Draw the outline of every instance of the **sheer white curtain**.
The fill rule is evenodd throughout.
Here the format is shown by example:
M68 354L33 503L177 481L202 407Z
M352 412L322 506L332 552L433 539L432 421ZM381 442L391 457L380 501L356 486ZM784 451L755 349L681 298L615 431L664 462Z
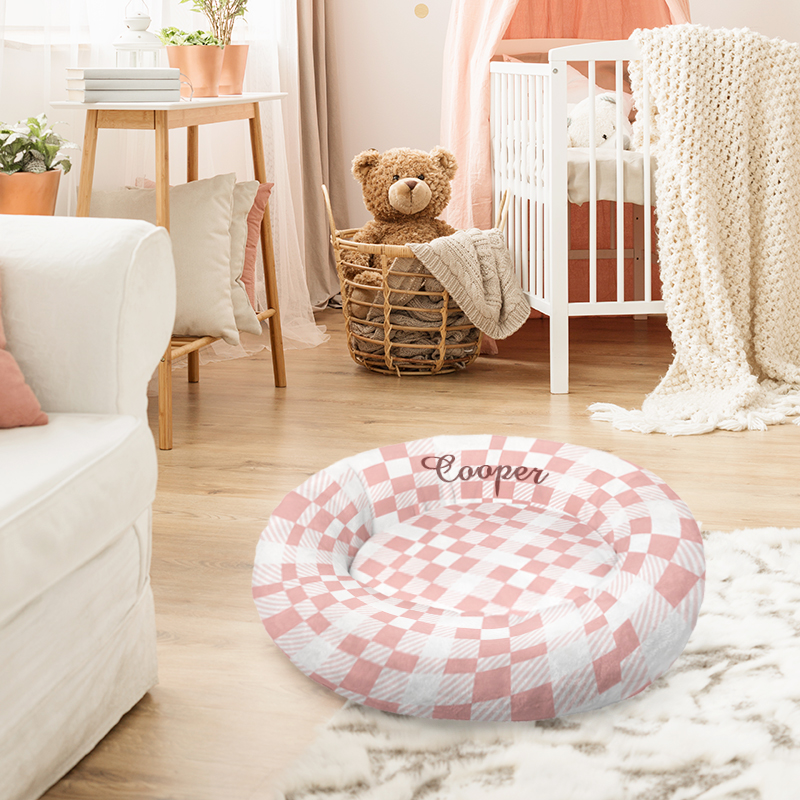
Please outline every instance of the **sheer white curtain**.
M251 44L244 91L288 91L288 98L261 103L267 174L275 184L270 204L284 342L287 349L317 346L328 338L314 321L303 262L302 174L298 119L298 65L297 18L295 0L251 0L245 22L238 21L233 40ZM0 0L0 34L4 44L0 53L0 120L11 122L45 111L63 135L80 144L83 138L84 112L51 109L50 100L65 99L65 69L69 66L114 65L113 40L124 30L123 19L127 0ZM133 184L138 177L154 178L154 139L150 132L103 131L99 137L94 188L111 189ZM253 179L252 159L246 122L232 122L200 127L200 178L234 171L240 180ZM175 0L146 0L152 20L151 31L170 25L191 29L208 28L205 18ZM73 214L75 209L81 153L75 153L73 171L64 179L56 213ZM185 181L185 131L178 129L170 133L171 179L175 184ZM246 337L245 349L217 344L204 360L233 357L268 346L268 337ZM260 274L259 298L265 302L263 278Z

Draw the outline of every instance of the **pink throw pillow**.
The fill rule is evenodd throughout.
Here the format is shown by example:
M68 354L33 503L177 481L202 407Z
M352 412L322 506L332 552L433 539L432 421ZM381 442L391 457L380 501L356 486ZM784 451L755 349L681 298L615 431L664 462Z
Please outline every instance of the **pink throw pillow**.
M16 361L11 353L6 350L6 340L0 315L0 428L11 428L46 424L48 420L33 392L25 381L24 377ZM2 299L0 295L0 306Z
M261 225L274 184L270 183L260 184L254 203L248 216L248 231L242 280L247 294L254 309L256 308L256 273L257 247L260 236Z

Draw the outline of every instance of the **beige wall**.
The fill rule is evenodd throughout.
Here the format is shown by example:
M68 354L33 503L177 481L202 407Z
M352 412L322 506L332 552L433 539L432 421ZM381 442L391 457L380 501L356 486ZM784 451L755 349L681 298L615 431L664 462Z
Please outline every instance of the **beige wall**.
M691 10L693 22L713 27L739 28L746 27L772 37L776 37L795 42L800 41L800 2L796 0L691 0Z
M427 150L439 144L442 68L442 54L451 0L425 0L430 13L423 19L414 14L419 0L328 0L327 8L333 19L342 115L342 135L344 156L348 164L357 153L372 147L382 151L394 147L409 147ZM349 220L336 221L340 227L362 225L370 216L364 207L359 184L347 173Z

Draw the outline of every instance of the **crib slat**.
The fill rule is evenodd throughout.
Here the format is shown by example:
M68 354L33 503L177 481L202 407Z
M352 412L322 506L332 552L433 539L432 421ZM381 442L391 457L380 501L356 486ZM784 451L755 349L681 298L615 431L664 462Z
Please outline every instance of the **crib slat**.
M617 302L623 302L625 298L624 272L625 262L624 255L625 237L624 222L624 185L622 128L623 118L623 95L622 91L623 71L623 61L615 61L616 130L616 159L617 235L616 239L617 253Z
M512 153L509 146L509 121L508 84L511 76L505 73L501 77L498 94L498 100L500 123L500 141L501 153L500 172L503 191L510 190L510 176L512 157ZM507 221L506 238L509 248L512 252L513 261L516 269L519 269L519 261L513 253L513 217L509 204L509 212ZM513 200L509 192L508 203L512 204Z
M644 109L642 111L644 119L642 128L643 135L644 180L645 218L644 241L644 272L645 300L651 302L653 298L652 275L652 222L653 218L651 204L651 188L652 182L650 152L650 106L649 85L646 77L643 82L642 96Z
M500 181L498 179L498 166L501 162L498 147L497 129L499 122L497 112L497 89L498 75L492 73L490 76L490 134L493 180L492 188L493 194L493 209L498 208L499 199L501 195Z
M512 126L514 145L514 172L512 188L514 198L513 209L515 221L515 254L520 264L524 266L525 261L522 230L524 226L522 216L522 186L524 178L523 165L523 151L521 109L522 95L522 75L513 75L513 103Z
M521 211L520 215L522 232L522 273L527 284L530 267L530 250L528 214L530 199L530 141L528 115L530 86L530 76L521 76L521 96L520 129L521 160L522 166L519 182Z
M547 105L547 99L545 95L545 81L543 77L537 75L535 79L536 93L536 136L535 140L536 162L536 181L535 186L536 208L536 269L535 292L538 297L544 298L544 254L545 243L544 239L545 219L544 188L543 184L546 177L544 168L545 138L544 118Z
M589 124L590 182L589 240L589 298L592 303L597 302L597 216L598 212L597 203L597 146L595 124L596 74L596 61L590 61L588 74L589 84L589 100L590 120Z
M528 240L528 251L526 255L526 266L524 278L523 290L530 292L532 288L532 275L535 258L536 238L535 227L532 223L535 206L534 196L535 178L534 172L535 168L534 131L535 97L534 76L528 75L526 79L526 94L528 95L524 125L525 130L524 139L527 155L526 190L526 201L524 219Z
M568 178L566 137L567 99L567 63L560 61L551 61L550 91L548 116L549 122L547 149L549 156L548 194L552 201L548 206L549 224L548 228L546 285L545 289L550 298L550 392L557 394L568 393L569 377L569 338L568 257L569 237L567 218L567 200Z

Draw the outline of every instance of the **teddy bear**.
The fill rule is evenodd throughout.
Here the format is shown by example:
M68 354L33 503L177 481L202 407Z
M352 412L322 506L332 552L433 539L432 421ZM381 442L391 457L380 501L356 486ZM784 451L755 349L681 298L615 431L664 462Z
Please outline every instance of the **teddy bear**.
M451 194L450 183L457 169L455 157L446 148L434 147L430 153L408 148L397 148L381 153L373 149L365 151L355 157L352 166L353 175L361 183L364 203L374 217L354 236L354 241L398 245L430 241L441 236L450 235L456 231L445 222L437 218L449 202Z
M617 109L616 94L609 92L595 95L595 139L597 147L616 146L616 125ZM567 123L568 147L588 147L590 131L590 103L588 97L577 104L569 113ZM629 150L631 146L631 126L627 114L623 113L622 135L623 139L623 149Z
M374 244L404 245L408 243L425 243L437 238L455 233L455 229L438 217L451 198L451 181L457 169L455 156L443 147L436 146L429 152L407 148L394 148L381 153L374 149L364 151L355 157L352 164L352 174L361 183L364 203L374 217L353 235L353 241ZM378 258L361 253L349 252L348 256L345 277L359 284L379 287L382 281ZM356 287L350 297L362 303L371 303L377 293ZM369 308L359 303L353 303L351 312L356 316L364 316Z

